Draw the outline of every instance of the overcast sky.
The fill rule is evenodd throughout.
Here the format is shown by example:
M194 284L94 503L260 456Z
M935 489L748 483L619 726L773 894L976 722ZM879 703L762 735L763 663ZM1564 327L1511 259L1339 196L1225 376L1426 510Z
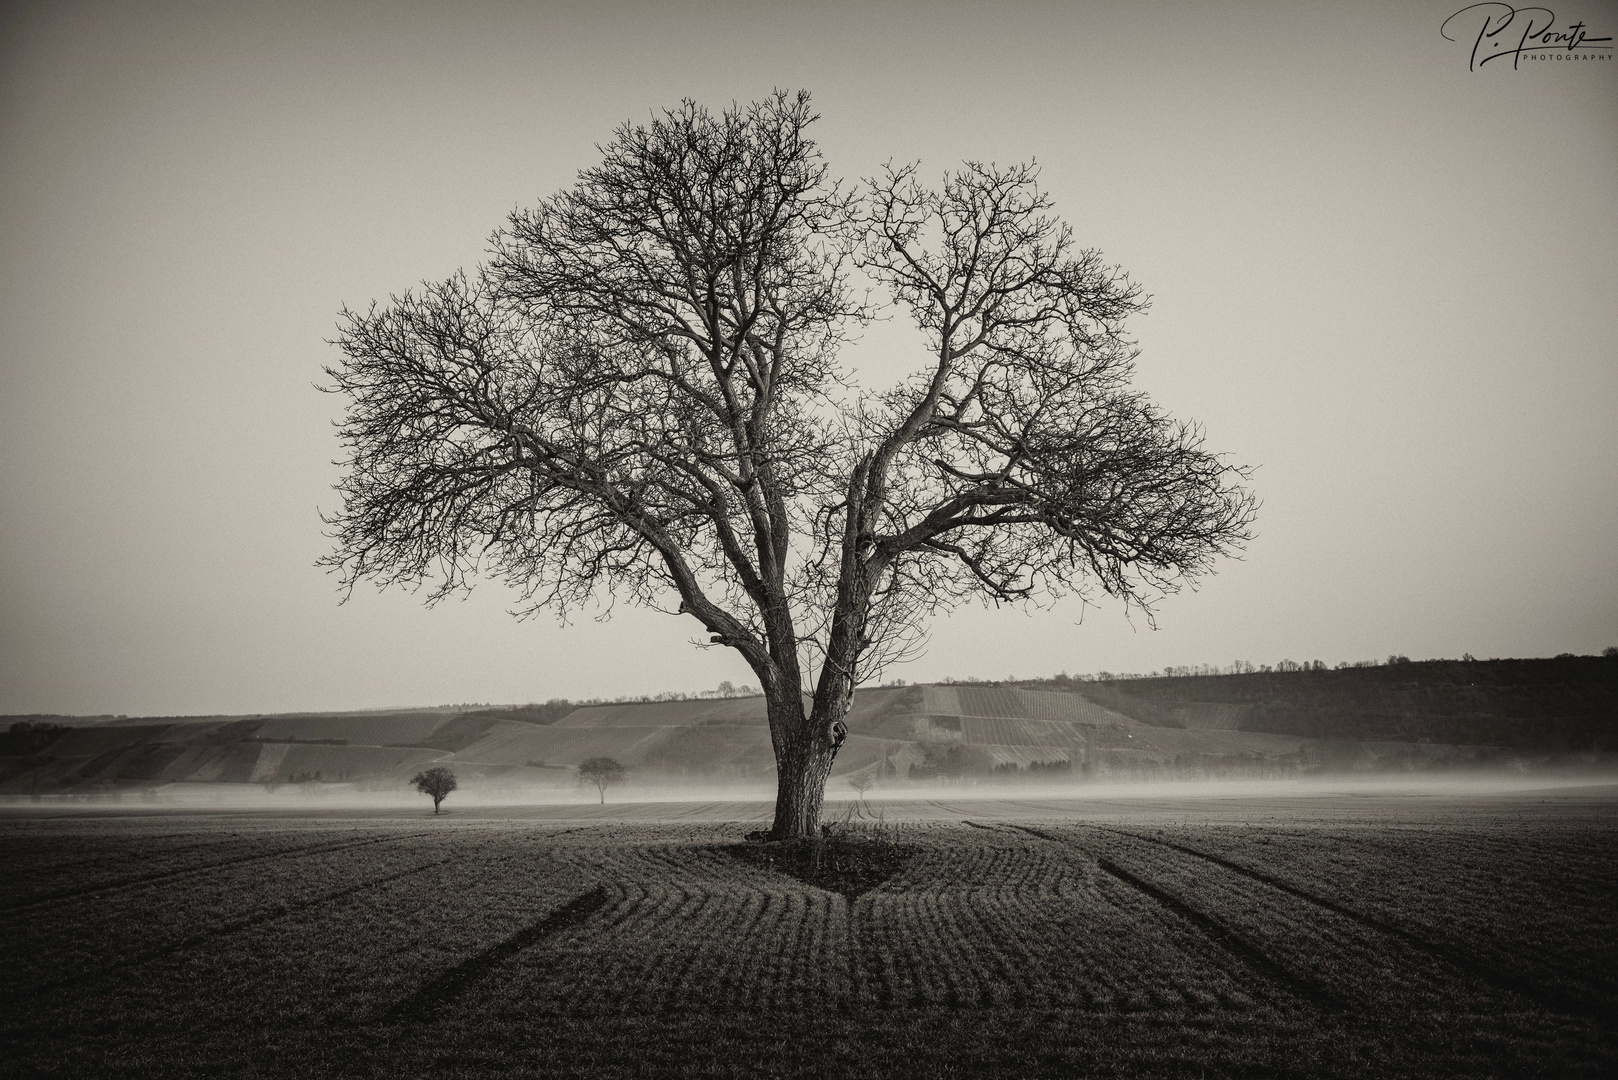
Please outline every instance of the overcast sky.
M1174 414L1203 422L1210 447L1251 466L1263 505L1247 557L1162 605L1156 631L1114 607L963 611L935 624L928 654L896 674L913 680L1155 669L1180 664L1593 653L1618 639L1618 60L1538 60L1468 69L1472 44L1438 32L1461 0L1318 4L319 3L13 4L0 34L0 712L196 714L611 696L754 681L735 654L694 650L695 622L619 607L610 622L514 621L499 583L429 610L413 595L360 590L346 606L314 561L328 549L318 511L335 509L338 399L316 392L339 310L475 265L504 215L568 185L618 124L691 97L715 107L806 87L823 117L815 130L834 171L851 179L911 159L933 178L963 159L1040 162L1045 187L1080 241L1129 271L1155 298L1132 328L1143 349L1138 380ZM894 325L874 330L850 357L875 384L923 362L914 335ZM1556 11L1594 36L1618 36L1618 10L1584 0Z

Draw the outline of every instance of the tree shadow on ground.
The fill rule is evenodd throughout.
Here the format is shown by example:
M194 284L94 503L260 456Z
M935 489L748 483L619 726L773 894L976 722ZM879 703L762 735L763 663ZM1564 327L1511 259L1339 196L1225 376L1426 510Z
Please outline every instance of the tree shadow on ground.
M721 848L726 854L750 865L792 877L816 888L841 894L849 901L878 887L899 873L919 853L919 849L882 838L844 832L834 832L822 838L787 842L754 840Z

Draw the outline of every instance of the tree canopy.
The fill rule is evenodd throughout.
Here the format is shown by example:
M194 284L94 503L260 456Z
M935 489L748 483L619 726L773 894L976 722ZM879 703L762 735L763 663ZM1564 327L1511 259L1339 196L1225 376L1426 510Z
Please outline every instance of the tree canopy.
M592 783L597 787L600 800L604 804L604 795L606 788L623 780L627 772L626 767L611 757L599 756L584 760L578 767L578 773L581 783L587 782Z
M429 795L433 801L435 815L439 813L440 805L449 794L458 788L458 781L451 770L441 766L427 769L414 776L410 781L420 793Z
M566 611L617 597L697 619L713 644L735 648L755 672L767 699L781 785L776 835L811 833L854 689L918 647L927 616L969 599L1035 603L1098 589L1143 610L1245 542L1255 507L1240 470L1204 449L1200 429L1171 419L1129 384L1137 353L1124 322L1147 305L1141 289L1094 251L1079 248L1040 188L1035 167L968 163L929 186L914 165L891 167L853 187L834 181L807 131L815 119L807 94L778 94L715 114L692 102L620 130L573 187L511 215L481 268L342 316L332 390L345 395L343 508L331 518L337 548L325 561L345 582L429 583L435 600L489 574L517 587L524 611ZM911 379L882 390L857 386L839 360L839 346L884 304L909 315L928 342ZM855 295L855 274L872 284L876 297Z

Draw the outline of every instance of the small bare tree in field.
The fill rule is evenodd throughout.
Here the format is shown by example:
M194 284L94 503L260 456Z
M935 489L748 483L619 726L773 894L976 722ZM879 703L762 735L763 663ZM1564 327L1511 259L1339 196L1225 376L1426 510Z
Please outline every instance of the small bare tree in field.
M604 805L604 793L608 787L623 780L627 771L625 767L610 757L595 757L582 762L578 767L580 782L592 782L598 788L599 801Z
M1095 251L1079 249L1038 186L1034 167L967 164L932 187L910 166L891 168L852 189L832 181L812 139L808 96L781 94L715 115L690 101L644 125L624 125L572 188L510 216L485 267L343 316L333 390L346 396L344 479L329 565L346 585L433 582L432 600L466 588L480 572L518 587L524 611L568 611L610 594L697 620L711 645L734 648L759 677L779 776L773 837L813 837L855 689L919 647L927 617L971 599L1035 604L1097 588L1143 610L1245 542L1255 506L1238 469L1203 449L1200 429L1169 418L1129 384L1136 353L1124 321L1147 305L1141 290ZM836 356L845 335L877 312L848 286L855 267L926 334L913 377L885 390L858 390Z
M421 793L429 795L433 800L435 815L439 814L441 803L447 795L458 788L458 783L453 773L445 767L434 767L421 772L412 778L411 782Z
M865 793L874 785L874 776L869 773L858 773L847 778L847 785L855 791L860 801L864 801Z

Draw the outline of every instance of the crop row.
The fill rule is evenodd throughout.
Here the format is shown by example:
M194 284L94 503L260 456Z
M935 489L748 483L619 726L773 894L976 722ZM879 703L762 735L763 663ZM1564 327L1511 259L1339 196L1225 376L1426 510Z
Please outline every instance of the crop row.
M1057 848L988 837L926 848L901 875L852 902L737 862L715 862L713 852L683 847L650 850L612 868L607 901L595 917L491 972L481 998L508 1010L627 1015L695 1009L801 1009L833 1005L906 1007L1059 1006L1115 1010L1251 1007L1272 991L1184 921ZM911 839L924 839L928 829L911 830Z
M1063 1007L1129 1011L1156 1008L1251 1007L1263 989L1246 984L1228 960L1171 917L1144 904L1102 877L1041 893L994 887L944 888L906 893L874 893L862 899L855 917L861 976L857 991L862 1002L900 1006Z
M784 882L723 885L607 885L609 900L591 920L512 959L488 978L478 997L486 1009L595 1016L706 1010L795 1010L834 1007L1077 1007L1095 1010L1250 1008L1268 988L1253 986L1245 971L1186 926L1105 877L1038 892L1009 887L875 889L850 904L841 896Z
M1406 1008L1484 1007L1491 992L1459 968L1430 953L1411 948L1407 940L1287 891L1171 849L1125 841L1108 845L1112 861L1153 882L1159 888L1202 911L1293 980L1316 991L1324 999L1362 1010L1398 1006Z
M15 820L0 826L0 849L6 853L7 877L0 885L0 905L8 905L37 890L59 884L65 875L88 868L103 868L116 863L130 864L138 860L166 859L183 853L226 847L234 838L224 833L199 835L195 828L169 832L141 829L138 843L132 843L127 829L52 831L22 828Z
M962 829L923 824L901 831L918 855L896 877L851 901L732 858L711 841L722 834L705 826L525 831L468 827L350 847L349 833L302 833L295 853L281 832L233 839L229 863L38 907L13 920L5 958L17 998L11 1021L24 1025L69 1017L91 1024L158 1025L183 1002L256 1022L377 1022L448 972L476 979L479 1008L596 1016L718 1009L777 1011L827 1007L1055 1007L1105 1011L1283 1007L1301 996L1355 1008L1493 1008L1502 1002L1500 987L1380 926L1346 902L1376 908L1375 896L1327 901L1328 882L1308 876L1305 857L1272 858L1263 872L1241 872L1241 860L1256 857L1233 836L1216 856L1207 831L1194 837L1206 854L1179 839L1085 826ZM594 889L599 897L570 920L556 916ZM83 1001L100 1001L93 1017L83 1014Z
M176 948L131 956L127 947L99 953L102 968L68 984L52 983L16 999L0 1021L0 1040L14 1045L73 1046L89 1062L140 1033L145 1041L184 1046L201 1016L209 1029L235 1032L244 1056L270 1052L255 1039L285 1045L291 1032L328 1030L330 1024L376 1024L433 980L511 942L602 883L627 897L647 891L632 883L665 879L716 882L737 870L734 861L709 849L689 850L684 857L662 844L614 844L497 830L460 830L432 847L416 840L400 850L421 861L387 873L378 861L324 875L317 887L268 876L201 893L167 882L171 917L163 926ZM571 978L572 959L540 940L493 965L487 987L476 986L471 1007L481 1008L488 991L540 959L546 979ZM62 948L47 936L32 942L41 970L62 958ZM646 941L680 938L653 918L639 932ZM226 914L216 906L233 891L254 897ZM603 985L595 1000L608 1001L624 988ZM635 922L610 912L596 912L604 921ZM106 922L120 924L118 908L108 908ZM778 920L797 927L804 921L783 913ZM817 949L794 949L794 955L815 957Z
M12 947L20 1014L78 1014L70 1002L100 996L117 1002L91 1022L151 1025L204 986L210 1010L263 1020L375 1022L431 980L521 936L588 889L603 888L605 900L588 918L502 957L480 973L479 999L506 1008L600 1015L717 1008L775 1011L842 1004L896 1006L1065 1005L1099 1010L1248 1006L1268 992L1192 928L1061 849L994 837L927 846L900 877L852 902L736 860L712 846L658 842L603 844L588 831L573 837L463 830L445 836L228 866L38 913Z
M1147 1031L1177 1031L1172 1052L1195 1064L1217 1038L1273 1040L1252 1071L1301 1069L1281 1045L1285 1032L1339 1031L1345 1052L1421 1075L1400 1054L1405 1030L1466 1043L1480 1072L1502 1051L1519 1061L1611 1060L1610 1030L1593 1017L1541 1013L1444 953L1413 944L1445 915L1488 902L1460 887L1516 874L1518 911L1531 886L1566 901L1603 880L1605 858L1544 829L1482 836L1402 829L1385 846L1366 828L1225 830L1121 824L959 823L915 822L890 831L914 856L882 884L828 892L729 853L739 828L698 819L669 825L529 825L457 819L301 829L264 825L220 833L112 835L95 822L61 827L122 857L100 877L43 874L40 892L115 886L13 911L3 958L14 997L0 1012L0 1056L16 1073L50 1069L62 1075L222 1073L384 1075L471 1071L502 1053L515 1071L555 1071L546 1047L614 1054L613 1032L642 1031L641 1053L666 1030L737 1040L735 1053L751 1055L778 1030L822 1025L826 1039L863 1024L875 1046L924 1017L931 1041L1003 1023L1100 1048ZM1418 883L1400 861L1430 850L1436 879ZM1553 859L1573 866L1567 881L1536 885ZM1419 903L1419 921L1396 908L1401 895ZM1596 948L1611 948L1613 932L1595 924ZM1545 843L1543 857L1517 850L1519 840ZM1034 1055L1021 1063L1032 1073L1056 1068ZM127 882L142 865L159 876Z
M482 945L488 935L521 923L552 898L563 897L590 878L600 863L588 850L547 843L542 836L515 837L465 831L437 837L399 837L393 842L248 861L35 909L10 921L5 949L9 996L35 1004L38 991L81 994L86 980L163 983L152 974L168 968L234 967L252 978L284 960L302 971L324 972L310 1001L344 984L337 970L349 963L373 996L408 984L417 973L452 963ZM156 997L185 991L159 986ZM624 863L636 863L633 849Z
M1390 881L1408 872L1408 867L1385 865L1389 877L1352 892L1264 862L1262 869L1177 840L1172 832L1153 836L1091 825L1063 833L1109 857L1113 864L1164 891L1170 902L1192 904L1281 971L1318 989L1319 993L1352 1008L1520 1008L1531 1005L1559 1012L1598 1014L1603 1008L1598 997L1572 990L1552 977L1536 978L1526 973L1523 957L1493 962L1477 958L1490 947L1476 939L1457 949L1452 939L1386 902ZM1431 894L1453 916L1488 899L1488 894L1452 888L1447 895ZM1497 925L1496 938L1520 943L1535 936ZM1601 929L1586 920L1585 931Z
M199 865L247 850L239 836L222 832L200 835L145 833L132 836L125 830L99 829L52 832L34 836L20 835L15 828L0 832L0 851L4 852L8 872L0 883L0 911L23 905L45 896L155 870L175 869L189 862Z
M773 1011L809 1008L846 995L846 921L840 917L843 900L832 893L779 885L764 889L721 889L638 885L612 889L612 901L597 919L515 963L487 988L487 999L509 1009L585 1015L636 1015L678 1011L751 1009Z
M397 844L375 844L371 849L327 851L279 860L272 871L262 865L236 865L186 879L154 882L141 887L42 908L9 919L2 959L10 974L4 994L28 994L35 986L77 980L109 966L129 963L133 958L160 953L214 928L290 912L322 896L340 894L346 889L450 857L437 846Z
M150 843L143 837L106 836L74 839L59 848L63 860L53 869L20 875L8 883L0 907L0 919L22 911L74 902L106 893L145 886L185 875L215 872L244 863L375 844L410 836L423 836L418 827L415 831L366 829L311 832L303 830L243 833L229 836L218 842L193 845Z
M1577 1008L1580 1003L1611 1010L1618 1001L1618 911L1610 899L1618 893L1618 834L1587 829L1561 830L1513 829L1489 836L1457 829L1312 831L1305 833L1254 833L1206 829L1160 839L1258 876L1281 880L1329 904L1351 910L1374 924L1398 928L1423 952L1441 956L1475 974L1534 997L1553 1008Z

